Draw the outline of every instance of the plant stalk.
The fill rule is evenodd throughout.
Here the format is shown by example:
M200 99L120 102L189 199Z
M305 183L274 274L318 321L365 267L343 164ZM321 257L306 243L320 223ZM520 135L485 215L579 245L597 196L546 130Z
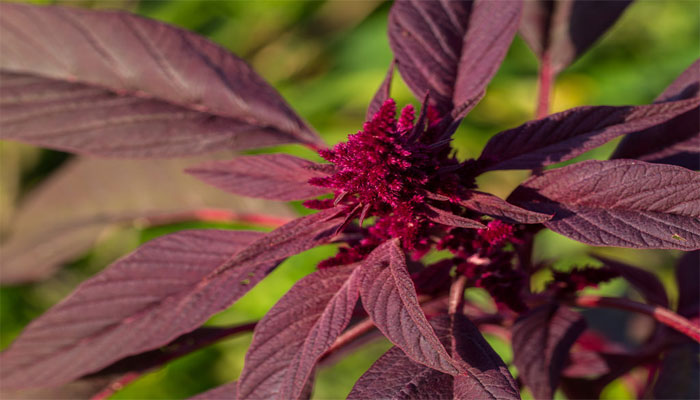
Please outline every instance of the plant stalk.
M536 118L543 118L549 114L550 105L555 75L551 67L550 57L548 52L546 51L542 54L539 72L538 93L538 100L536 114Z
M573 305L588 308L597 308L601 307L608 308L613 308L645 314L650 316L658 322L667 326L691 338L697 342L700 342L700 326L695 325L690 321L682 316L668 309L663 307L636 302L622 298L597 296L593 295L586 295L578 297L574 300Z

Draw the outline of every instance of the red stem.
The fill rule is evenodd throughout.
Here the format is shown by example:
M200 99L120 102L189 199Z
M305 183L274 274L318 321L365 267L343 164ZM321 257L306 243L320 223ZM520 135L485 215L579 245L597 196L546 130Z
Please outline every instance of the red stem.
M700 343L700 326L695 325L687 319L664 307L649 305L622 298L608 297L604 297L592 295L585 295L579 297L574 300L574 305L587 308L600 307L613 308L641 313L651 316L658 322L676 330Z
M550 103L555 75L551 67L550 58L549 53L545 51L541 58L539 74L538 101L536 113L536 118L543 118L549 114Z
M464 292L467 280L467 276L461 275L455 279L455 280L452 284L450 290L449 298L448 309L449 314L455 314L460 307L464 299Z
M335 351L356 339L357 338L368 332L375 327L371 319L368 318L355 325L351 328L339 336L327 351L323 355L321 358L324 358L331 354Z
M193 221L208 222L230 222L247 223L271 227L275 228L286 223L290 222L293 218L277 217L263 214L239 213L224 209L211 209L206 208L200 209L140 218L137 220L148 225L163 225L181 222Z

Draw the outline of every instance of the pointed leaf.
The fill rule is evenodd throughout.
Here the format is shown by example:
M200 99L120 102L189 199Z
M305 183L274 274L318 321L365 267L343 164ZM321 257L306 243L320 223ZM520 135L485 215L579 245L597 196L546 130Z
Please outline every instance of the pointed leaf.
M604 266L619 274L623 278L633 285L634 288L638 290L648 303L657 305L668 308L668 300L665 288L662 283L655 274L638 267L631 266L624 263L612 260L601 256L595 255L594 257L603 262Z
M594 2L582 0L560 1L530 0L524 2L523 16L520 28L520 33L533 51L542 59L546 57L551 64L555 74L564 69L583 53L610 28L632 1L628 0L598 0Z
M652 127L640 132L630 134L624 137L610 159L624 158L637 159L644 161L677 165L696 170L700 169L700 106L674 118L666 123ZM656 102L691 98L700 96L700 60L697 60L657 98Z
M518 369L522 381L531 389L534 399L551 399L559 383L561 372L568 357L569 350L579 336L585 329L585 321L580 314L566 307L550 304L536 309L517 320L513 327L512 334L514 364Z
M366 115L366 120L370 121L375 114L379 111L382 104L390 97L390 93L391 85L393 77L396 60L392 60L385 78L380 85L380 86L370 102Z
M91 248L100 235L109 228L143 218L153 220L187 218L187 214L208 213L215 215L219 213L245 221L250 215L263 212L271 217L271 222L283 221L294 216L289 208L279 204L234 197L202 183L182 173L183 167L202 160L120 160L76 159L68 162L31 192L21 205L11 225L12 230L7 240L0 245L0 283L15 284L36 281L47 278L63 264L73 260Z
M209 230L179 232L150 241L135 252L121 259L101 273L79 286L73 294L31 323L1 356L3 385L12 388L55 385L68 382L87 373L95 371L119 359L164 345L179 335L195 328L204 322L214 312L228 305L228 299L202 302L203 291L196 287L213 271L239 250L263 235L263 233ZM211 314L204 308L213 308ZM199 309L191 308L196 302Z
M400 0L393 3L389 18L389 40L401 74L405 81L416 97L422 98L428 93L434 106L444 115L454 109L458 119L475 105L502 61L516 32L522 3L518 1L432 1Z
M431 221L444 225L456 227L480 229L486 228L486 226L477 221L456 215L442 209L428 205L429 212L428 217Z
M405 258L395 239L378 246L362 264L363 274L360 292L363 306L379 330L391 341L398 346L413 360L437 370L454 375L458 373L454 363L428 322L418 301L414 286L406 267Z
M348 398L353 399L397 398L410 399L519 399L517 387L507 368L503 362L483 338L476 327L461 314L453 317L441 316L430 321L440 339L451 351L465 372L457 376L448 375L415 362L408 357L397 347L392 348L379 359L356 383Z
M339 222L333 210L327 210L291 222L267 234L211 230L183 231L148 242L138 250L118 261L101 273L79 286L73 294L30 324L19 337L0 357L3 368L0 374L4 387L13 388L59 385L100 369L120 359L165 345L181 334L194 330L215 313L227 307L259 282L284 258L327 241Z
M548 116L541 119L528 122L516 128L502 132L491 138L480 155L479 162L482 170L533 169L565 161L597 147L623 134L639 131L663 123L700 105L700 97L692 99L640 106L588 106L575 108Z
M238 382L238 398L264 399L294 399L299 398L319 358L333 343L349 322L359 296L358 276L355 272L357 265L350 265L317 271L296 283L290 290L267 314L261 321L255 331L252 343L247 353L244 367Z
M430 399L453 399L453 377L415 362L411 359L398 347L392 347L374 363L355 384L347 399L352 400L381 399L413 399L417 400Z
M518 223L531 224L542 223L552 218L552 215L543 214L527 210L514 205L496 196L486 193L475 191L469 191L466 199L461 200L459 204L471 210L475 211L512 223Z
M327 171L331 165L318 164L304 159L285 154L264 154L260 155L238 157L232 160L208 162L185 170L199 179L225 191L245 196L284 201L301 200L315 197L328 193L330 189L309 185L308 180L312 178L328 176Z
M223 149L241 149L295 142L323 145L320 138L302 121L276 92L243 61L223 48L193 33L159 22L121 12L93 11L74 8L44 7L4 3L0 7L0 49L4 55L0 60L0 89L2 93L3 111L0 125L2 137L67 151L117 157L181 156Z
M687 317L694 317L700 314L700 251L694 251L684 254L678 262L675 272L679 295L678 300L677 310L680 315Z
M591 160L547 171L526 181L511 194L510 201L530 210L555 214L553 219L544 223L551 230L590 245L641 248L663 248L689 250L700 248L700 174L681 167L662 164L651 164L640 161L626 160L598 161Z

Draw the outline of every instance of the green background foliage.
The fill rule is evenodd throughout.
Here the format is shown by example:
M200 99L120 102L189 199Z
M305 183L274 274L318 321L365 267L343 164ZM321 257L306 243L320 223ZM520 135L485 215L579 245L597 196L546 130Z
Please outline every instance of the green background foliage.
M375 1L122 1L37 1L98 8L121 8L199 32L244 58L285 97L292 106L317 129L330 145L361 129L368 103L384 76L391 57L386 31L389 2ZM700 5L694 1L639 1L632 5L608 34L579 60L558 77L553 100L553 112L581 105L647 104L700 54ZM115 258L151 238L186 227L242 228L238 225L191 223L165 227L140 229L136 226L116 234L107 233L94 249L46 282L0 289L0 345L5 348L28 322L70 292L79 282L96 273ZM537 60L520 38L516 38L500 71L493 80L483 101L465 120L455 137L454 146L460 159L477 157L490 135L532 119L536 102ZM157 371L147 374L114 396L119 399L157 399L184 398L237 378L252 335L248 334L229 339L176 361ZM0 144L0 233L6 231L13 209L31 189L67 158L63 154L6 142ZM258 320L300 278L313 271L317 262L335 253L333 246L326 246L292 257L234 306L210 319L209 325L226 325ZM354 382L390 344L380 338L342 360L319 371L314 398L325 399L344 398ZM587 255L592 248L546 231L538 237L535 255L539 259L556 259L555 267L563 270L596 262ZM655 270L674 295L672 268L677 252L596 248L592 251ZM504 197L528 174L523 171L490 172L478 179L482 189ZM634 344L649 321L622 318L612 313L607 325L598 328L617 333L617 338ZM397 74L392 93L400 106L409 103L419 106ZM617 279L596 289L610 295L639 296ZM604 391L605 398L629 398L634 395L622 384L616 381ZM617 140L576 159L605 159L616 146ZM315 159L319 156L300 146L289 145L263 151L283 151ZM507 362L512 359L509 347L493 337L487 337ZM545 272L533 278L532 287L539 288L549 278ZM477 289L468 294L475 301L487 301Z

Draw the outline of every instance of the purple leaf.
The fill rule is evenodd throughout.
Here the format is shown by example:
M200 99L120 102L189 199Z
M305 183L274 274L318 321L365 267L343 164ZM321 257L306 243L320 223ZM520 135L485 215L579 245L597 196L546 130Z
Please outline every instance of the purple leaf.
M551 399L559 383L561 372L567 360L569 350L586 326L585 321L579 313L562 306L550 304L536 309L517 320L513 327L512 334L514 364L518 369L521 378L536 399Z
M438 335L445 345L452 353L466 372L457 376L448 375L415 362L408 357L397 347L392 348L379 359L356 383L347 399L355 399L395 398L408 399L519 399L517 388L506 366L473 325L463 315L454 315L454 321L448 316L438 317L431 321Z
M0 355L3 366L0 376L5 387L12 388L59 385L100 369L120 359L165 345L181 334L194 330L215 313L227 307L259 282L283 259L327 241L339 222L334 210L326 210L291 222L267 234L244 232L209 230L184 231L153 240L78 287L73 294L30 324L10 347Z
M657 378L653 385L652 391L655 399L696 399L700 398L700 382L697 377L700 376L700 344L693 342L673 347L664 354Z
M478 159L482 170L533 169L565 161L601 145L621 135L642 130L663 123L700 105L700 97L692 99L640 106L584 106L553 114L541 119L528 122L516 128L499 133L490 139Z
M564 69L589 48L619 17L632 0L598 0L594 2L581 0L563 1L529 0L524 2L523 16L520 27L520 33L532 50L542 59L547 58L551 64L555 74Z
M293 399L299 398L319 358L333 343L349 322L359 295L357 264L317 271L296 283L290 290L267 314L258 325L255 331L252 343L247 353L243 371L238 382L238 398Z
M477 221L456 215L442 209L428 205L429 212L428 217L431 221L444 225L465 228L482 229L487 227L478 221Z
M700 106L676 117L665 123L624 137L610 159L624 158L635 159L651 162L677 165L696 170L700 169ZM698 97L700 93L700 59L694 63L657 98L655 102L661 102Z
M19 337L0 357L4 367L1 372L4 386L12 388L58 385L99 369L119 359L164 345L176 337L201 325L214 312L227 306L230 302L222 296L215 302L202 302L204 291L197 286L213 271L238 251L261 237L262 233L209 230L179 232L150 241L135 252L118 261L103 272L79 286L73 294L30 324ZM207 313L209 307L215 309Z
M656 275L641 268L629 265L600 256L596 255L594 257L603 262L604 266L619 274L623 278L633 285L640 293L648 303L668 308L668 300L665 289L663 285Z
M156 157L189 155L223 149L241 149L296 142L322 145L321 139L285 102L280 95L240 59L223 48L196 34L162 23L122 12L89 11L75 8L43 7L3 3L0 7L0 49L4 55L0 61L3 112L0 121L2 137L67 151L115 157Z
M460 373L428 322L419 304L415 290L406 266L405 257L396 239L378 246L362 264L363 275L360 293L363 306L379 330L392 342L399 347L413 360L436 370L455 375Z
M500 198L491 194L475 191L469 191L466 199L462 199L459 204L471 210L484 214L512 223L518 223L531 224L542 223L552 218L552 215L543 214L527 210L511 204Z
M641 248L661 248L691 250L700 248L700 174L681 167L630 160L595 161L591 160L548 171L524 181L510 196L510 201L530 210L555 214L553 219L544 223L548 229L590 245Z
M330 189L314 186L307 183L309 179L317 177L326 177L330 164L319 164L300 158L285 154L261 154L263 155L243 156L227 161L216 161L205 163L185 170L199 179L225 191L245 196L284 201L308 199L328 193Z
M366 120L370 121L373 117L380 109L383 103L390 97L390 93L391 85L393 77L395 65L395 60L392 60L391 64L385 77L377 91L373 97L369 105L366 115Z
M442 115L455 109L455 119L463 116L475 105L503 59L516 32L522 6L520 1L433 1L399 0L394 3L389 15L389 41L397 62L400 73L416 97L422 98L428 93L433 104Z
M144 218L155 220L161 218L175 220L206 208L214 212L220 210L226 214L239 214L243 221L247 215L264 212L272 217L292 218L293 214L289 208L279 204L234 197L202 183L182 173L184 167L202 159L178 160L118 160L78 159L69 162L30 193L21 205L11 224L12 231L7 240L0 245L0 283L5 284L16 284L41 280L53 274L63 263L71 261L90 249L102 232L113 226Z
M381 399L414 399L418 400L429 399L453 399L453 377L415 362L408 357L397 347L393 347L378 359L370 368L355 384L347 399L352 400Z
M678 262L675 272L679 295L678 299L677 310L680 315L687 317L694 317L700 314L700 251L694 251L684 254Z

